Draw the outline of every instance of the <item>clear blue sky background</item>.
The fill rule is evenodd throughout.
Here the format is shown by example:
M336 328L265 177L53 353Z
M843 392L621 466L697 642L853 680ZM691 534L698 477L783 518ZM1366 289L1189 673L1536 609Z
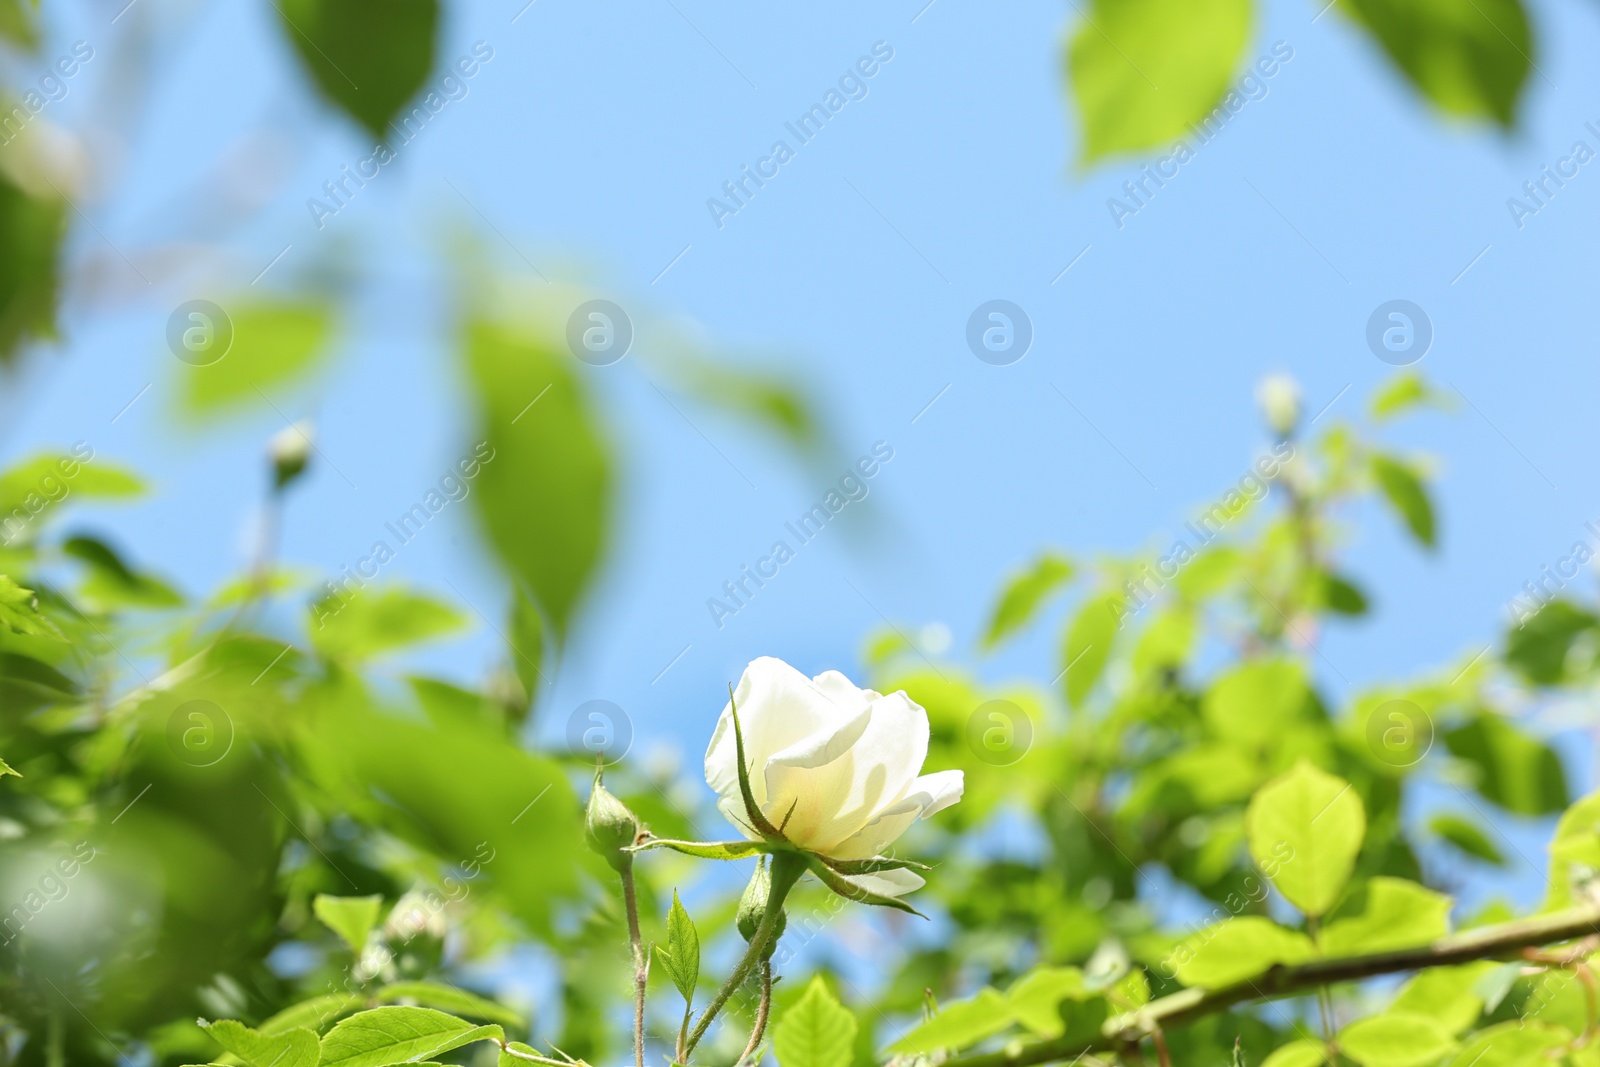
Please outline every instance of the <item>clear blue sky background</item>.
M717 5L665 0L624 7L549 0L451 3L441 62L487 41L495 56L396 162L319 231L305 203L329 176L371 153L370 138L312 98L270 5L140 1L49 4L50 57L82 37L98 54L45 116L95 139L106 165L98 195L83 195L73 256L97 261L127 301L79 301L21 383L5 385L0 460L79 439L150 474L156 490L143 504L94 516L115 524L128 551L200 595L241 567L264 477L259 453L284 420L268 409L195 433L172 419L175 363L161 340L171 308L198 294L228 301L289 245L256 288L294 288L343 264L358 294L330 370L279 405L288 417L315 416L325 457L291 501L284 555L320 574L352 562L466 450L438 237L452 223L470 224L509 270L580 271L641 321L690 321L730 357L797 370L811 382L847 458L888 440L896 454L871 483L872 524L826 531L720 631L704 603L827 490L827 481L740 425L680 399L674 411L630 358L610 368L585 368L623 457L616 541L544 713L548 741L583 700L608 698L631 714L642 746L673 743L695 764L729 681L756 655L857 672L860 638L887 617L908 628L943 622L967 658L1001 579L1043 545L1085 554L1165 545L1195 508L1235 484L1264 435L1251 393L1262 374L1286 370L1302 381L1309 409L1350 416L1391 371L1362 339L1372 308L1400 296L1426 308L1437 335L1421 369L1471 402L1403 425L1393 440L1439 456L1440 550L1419 554L1384 513L1361 514L1350 566L1374 594L1373 618L1326 634L1320 681L1334 697L1469 656L1501 631L1506 601L1600 518L1594 446L1593 258L1600 162L1591 164L1520 231L1505 201L1600 120L1600 7L1532 0L1541 50L1515 134L1441 121L1334 7L1272 0L1260 12L1248 55L1287 41L1295 56L1201 154L1119 231L1105 205L1143 160L1077 168L1078 127L1063 86L1062 40L1077 19L1071 2ZM895 55L838 117L719 231L705 205L879 40ZM453 505L387 572L499 614L503 588L476 551L469 509ZM998 296L1026 308L1036 331L1031 353L1010 368L978 362L962 338L972 308ZM499 655L498 638L482 628L423 657L428 669L474 679ZM1042 634L978 665L990 679L1054 676L1053 644ZM209 230L206 205L254 191L262 210L239 229ZM141 38L148 50L143 102L114 78L116 57ZM1586 747L1571 745L1572 768L1587 780ZM120 259L125 253L155 281L147 287Z

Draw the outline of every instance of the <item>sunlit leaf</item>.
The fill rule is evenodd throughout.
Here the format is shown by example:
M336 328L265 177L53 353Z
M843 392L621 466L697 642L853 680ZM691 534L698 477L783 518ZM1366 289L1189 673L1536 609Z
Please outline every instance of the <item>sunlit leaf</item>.
M433 64L439 13L438 0L280 0L277 6L285 35L309 70L319 91L378 138L389 143L405 143L443 106L426 97L420 102L421 118L412 118L412 127L402 120L398 134L389 125L423 88ZM446 99L441 90L430 95L439 102Z
M1534 816L1553 814L1566 808L1568 801L1566 778L1560 757L1549 745L1517 728L1491 712L1484 711L1464 725L1445 731L1443 738L1451 754L1470 767L1478 792L1512 813Z
M317 894L313 901L313 911L317 918L336 933L359 959L364 950L371 931L377 924L383 897L376 895L357 897L339 897L326 894Z
M1416 539L1429 549L1435 546L1435 520L1433 507L1421 478L1415 470L1398 460L1381 454L1372 456L1371 469L1379 489Z
M292 1029L277 1035L265 1035L231 1019L200 1024L207 1034L227 1051L238 1057L248 1067L317 1067L320 1051L317 1035L309 1029Z
M381 986L374 995L381 1002L415 1001L422 1006L472 1018L514 1027L525 1026L527 1021L522 1014L496 1002L454 986L430 981L400 981Z
M264 394L309 372L326 352L332 324L331 314L325 306L307 303L249 304L226 310L231 320L231 343L222 358L204 365L181 365L179 372L180 397L184 410L191 415L215 415L240 406L265 405Z
M1329 957L1375 953L1422 945L1446 935L1452 902L1449 897L1407 880L1389 877L1375 877L1331 916L1319 934L1319 946Z
M897 1053L929 1053L944 1049L961 1049L969 1047L1008 1028L1013 1021L1004 996L992 988L983 988L972 998L946 1005L930 1019L922 1023L891 1045L890 1050Z
M329 659L359 661L458 631L466 624L465 616L448 604L401 588L389 587L352 589L346 588L344 592L323 598L313 605L309 631L313 645Z
M1304 666L1297 660L1285 658L1244 662L1218 677L1206 694L1201 708L1206 720L1219 735L1225 738L1257 744L1280 734L1300 713L1309 696L1309 686Z
M1212 988L1225 987L1262 973L1275 964L1291 964L1307 961L1315 956L1315 949L1309 937L1258 916L1245 916L1230 919L1198 932L1183 943L1175 953L1177 978L1185 985Z
M1365 808L1358 793L1345 781L1301 761L1293 770L1262 787L1251 801L1247 814L1247 833L1251 854L1286 899L1309 915L1322 916L1337 902L1352 870L1366 832Z
M813 978L803 995L778 1020L773 1036L773 1050L780 1067L849 1067L857 1028L855 1017L837 1000L819 976Z
M1124 598L1114 593L1104 593L1090 598L1081 605L1066 631L1062 652L1066 694L1070 705L1075 709L1080 709L1104 671L1110 656L1124 608Z
M1509 127L1515 117L1518 99L1532 67L1535 48L1527 15L1519 0L1348 0L1340 10L1368 30L1410 81L1436 106L1448 114L1492 120Z
M320 1064L324 1067L383 1067L449 1051L480 1040L504 1039L500 1025L478 1026L445 1013L426 1008L403 1006L386 1006L358 1013L343 1020L322 1038Z
M992 647L1029 623L1039 608L1051 594L1069 581L1074 573L1074 565L1066 557L1053 553L1046 553L1038 558L1026 569L1010 577L993 612L983 639L985 647Z
M1355 1021L1338 1034L1341 1052L1365 1067L1419 1067L1436 1062L1455 1048L1455 1043L1448 1032L1431 1017L1402 1012L1391 1012Z
M687 1002L692 1002L700 968L700 948L698 934L693 922L674 891L672 904L667 919L667 945L655 947L656 955L670 979Z
M1073 32L1068 59L1068 73L1082 126L1083 160L1089 163L1114 153L1166 147L1189 134L1189 125L1204 123L1219 106L1224 124L1245 98L1228 84L1239 75L1252 20L1249 0L1094 0Z

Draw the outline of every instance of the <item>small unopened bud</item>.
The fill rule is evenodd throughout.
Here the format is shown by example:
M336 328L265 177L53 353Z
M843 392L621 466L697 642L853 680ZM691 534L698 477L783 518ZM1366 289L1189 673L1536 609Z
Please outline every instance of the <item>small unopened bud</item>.
M268 455L273 467L275 488L281 490L298 477L306 469L313 446L313 426L308 422L301 421L286 428L275 435L268 444Z
M1300 388L1293 378L1286 375L1270 375L1259 382L1256 391L1256 399L1270 428L1281 437L1288 437L1297 426L1301 412L1301 397Z
M587 837L590 847L599 854L615 869L620 871L630 863L632 856L623 849L633 844L639 834L639 824L635 815L617 798L604 788L597 771L587 808L586 825Z
M739 934L748 942L753 941L767 906L771 889L771 879L765 856L760 861L742 896L736 915L736 924ZM775 929L767 944L763 959L769 961L786 926L786 914L780 911Z

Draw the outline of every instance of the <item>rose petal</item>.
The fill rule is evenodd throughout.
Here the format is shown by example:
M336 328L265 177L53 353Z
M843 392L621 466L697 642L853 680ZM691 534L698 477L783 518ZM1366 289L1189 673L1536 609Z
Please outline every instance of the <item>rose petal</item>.
M851 717L802 673L779 659L763 657L749 663L735 692L753 792L758 805L765 801L765 783L761 772L772 755L818 732L831 732ZM739 793L736 749L730 706L725 706L705 755L706 780L719 795L733 800L741 812L743 808Z

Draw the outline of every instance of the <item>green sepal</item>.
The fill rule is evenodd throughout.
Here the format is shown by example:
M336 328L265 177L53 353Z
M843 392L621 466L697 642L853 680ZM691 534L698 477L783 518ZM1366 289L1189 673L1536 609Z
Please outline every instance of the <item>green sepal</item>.
M718 860L736 860L759 854L772 852L773 848L765 842L743 840L720 842L698 842L656 838L650 838L624 850L631 852L640 852L654 848L663 847L694 857Z
M861 903L892 908L924 918L928 918L900 899L877 894L851 882L814 855L807 854L807 868L831 890L846 898Z
M840 874L848 875L869 874L890 870L909 869L920 871L931 871L931 866L916 861L897 859L881 856L858 860L840 860L816 853L816 858Z
M779 830L771 824L756 805L750 783L742 734L733 688L730 683L729 690L730 700L729 705L735 736L739 786L746 813L752 828L769 841L785 841Z

